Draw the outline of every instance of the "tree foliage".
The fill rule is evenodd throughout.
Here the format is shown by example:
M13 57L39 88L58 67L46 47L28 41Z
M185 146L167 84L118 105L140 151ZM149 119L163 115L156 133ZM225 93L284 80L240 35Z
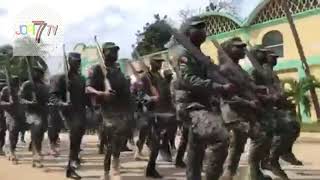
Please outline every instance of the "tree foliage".
M320 88L320 82L313 76L309 77L307 77L303 78L298 81L297 81L293 79L286 79L282 81L283 85L284 86L289 84L290 88L286 90L286 94L296 105L298 111L298 115L300 120L302 119L301 115L302 111L302 106L304 107L304 111L303 112L309 116L311 116L311 102L309 98L309 96L307 92L312 88Z
M141 56L153 53L164 50L165 49L165 45L169 40L171 36L171 34L170 34L165 26L163 26L164 22L167 20L167 16L164 16L162 19L159 14L155 14L154 17L155 21L152 23L146 23L142 31L138 30L136 34L137 38L137 42L134 51L138 52L133 54L134 58L137 58L136 55L137 53Z
M11 53L6 56L1 56L0 66L6 66L10 72L10 74L14 75L19 76L20 80L24 81L28 80L27 64L26 59L28 59L31 66L35 66L42 67L46 72L48 69L48 67L44 59L47 53L44 49L45 45L41 43L35 43L35 42L32 38L28 37L24 37L24 38L16 40L14 46L15 44L15 50L20 49L17 51L23 51L28 53L32 52L32 54L30 54L26 54L26 56L15 56ZM38 56L32 56L33 53L34 55L38 54ZM0 78L4 78L2 74Z
M210 0L210 2L208 6L206 6L206 11L208 12L212 11L215 12L223 12L228 13L233 15L237 15L238 14L237 11L236 3L239 3L239 1L233 0Z

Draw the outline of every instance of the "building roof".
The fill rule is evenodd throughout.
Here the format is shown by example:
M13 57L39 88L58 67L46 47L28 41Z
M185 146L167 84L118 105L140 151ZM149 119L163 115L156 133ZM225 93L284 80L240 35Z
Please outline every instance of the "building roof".
M277 0L260 0L260 2L247 18L243 19L234 15L228 13L222 12L207 12L199 16L206 18L209 28L207 28L207 32L209 36L227 32L245 27L251 26L256 24L260 24L274 20L280 19L285 17L285 14L281 6L281 1ZM317 11L320 15L320 0L290 0L289 8L294 15L305 14L314 14L308 12L313 12ZM218 28L220 30L214 30Z

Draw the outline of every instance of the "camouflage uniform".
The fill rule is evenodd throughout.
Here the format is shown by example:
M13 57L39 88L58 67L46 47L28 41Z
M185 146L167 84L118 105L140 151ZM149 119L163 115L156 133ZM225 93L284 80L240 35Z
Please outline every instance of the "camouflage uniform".
M88 100L85 91L86 83L85 79L81 74L69 71L68 74L69 78L69 82L70 102L71 104L66 107L62 107L62 113L66 119L69 130L70 148L69 161L67 169L67 177L70 177L74 171L75 168L80 165L80 161L79 157L80 149L82 138L85 132L86 122L86 105L88 104ZM59 107L62 103L66 102L66 89L65 74L53 76L50 81L50 103L54 105L53 107ZM80 53L69 53L68 60L70 65L72 61L81 62Z
M187 166L183 160L187 147L188 141L189 127L187 121L188 123L188 115L186 110L187 104L185 100L186 97L187 99L187 92L181 89L177 80L176 80L172 82L172 97L174 101L173 103L176 109L176 114L177 120L180 125L181 133L180 141L178 146L177 153L175 161L175 165L178 167L183 168Z
M271 127L269 114L263 112L268 112L268 110L256 109L249 103L254 102L258 102L259 99L256 95L256 90L258 87L254 82L246 71L242 69L240 65L235 63L233 64L226 61L220 51L219 54L220 70L223 75L232 83L236 85L239 91L235 97L223 98L220 107L226 124L232 132L229 153L226 163L226 170L224 175L230 179L234 176L238 167L240 158L245 146L248 137L251 137L251 145L249 155L250 175L251 179L269 179L269 177L263 174L260 168L260 164L263 158L265 157L271 142L272 134L272 127ZM234 38L223 43L222 46L226 53L234 60L239 60L236 54L232 53L233 46L240 47L245 47L245 45L240 38ZM233 74L236 71L242 75ZM242 49L243 55L244 53L244 49ZM241 79L242 76L245 79Z
M3 108L0 108L0 156L1 156L5 155L5 151L4 153L3 148L5 144L6 128L6 121L5 114ZM6 83L4 82L0 82L0 89L2 90L5 85L6 87Z
M10 160L15 161L17 160L15 156L15 151L18 140L19 133L21 129L22 129L25 122L25 117L24 110L19 101L18 95L19 85L19 81L18 77L14 77L16 78L12 78L11 94L9 94L8 86L4 87L1 92L1 98L0 96L1 104L2 106L5 111L5 116L6 120L7 128L9 132L10 152ZM8 104L9 103L10 95L12 98L12 103ZM3 102L7 103L4 106Z
M149 144L151 151L146 171L146 176L155 178L159 178L162 176L155 170L156 162L160 148L164 155L166 155L167 160L171 160L171 155L169 147L169 141L168 132L170 132L170 128L176 126L175 116L173 110L172 103L171 105L170 90L169 83L162 77L158 71L152 71L153 65L151 66L151 70L145 74L142 78L146 88L146 92L149 96L153 96L150 89L151 85L156 88L159 94L159 99L155 102L150 102L148 109L148 114L146 115L148 127L146 134L148 134ZM154 57L149 61L152 64L162 63L163 59L161 58ZM139 141L141 146L143 141Z
M272 109L270 110L270 114L273 114L272 120L274 125L274 133L272 145L270 148L270 157L263 163L264 167L270 169L275 175L279 176L283 179L289 179L287 175L284 170L280 167L279 160L280 156L286 154L296 139L299 135L299 126L297 122L293 112L287 106L286 97L284 97L282 87L281 89L280 81L276 74L273 72L271 63L267 61L267 59L278 58L269 52L268 51L265 55L265 61L260 64L262 64L267 77L267 79L262 77L255 71L253 71L253 76L258 83L264 84L268 86L273 96L272 102L271 103ZM281 105L286 104L284 107Z
M111 63L107 68L107 77L106 77L109 81L112 88L116 94L112 96L109 100L101 101L101 111L103 119L102 125L103 127L102 134L105 139L105 155L104 164L105 178L108 178L109 176L111 161L111 156L113 157L112 164L113 169L118 172L114 175L118 175L120 163L119 160L121 148L128 136L128 132L131 131L129 126L131 118L130 115L134 108L133 99L130 92L130 83L128 80L115 63ZM104 82L100 80L103 75L99 65L92 67L92 72L89 76L87 83L87 86L92 87L99 91L105 91ZM109 42L103 45L103 49L108 49L115 48L119 49L120 48L113 43Z
M186 103L186 109L188 112L188 117L190 125L188 139L189 150L187 156L187 180L197 180L201 179L201 173L202 161L205 151L207 145L210 150L208 165L206 172L207 179L219 179L223 169L223 164L227 156L228 142L228 132L223 123L221 116L217 107L212 107L209 98L213 92L218 92L222 89L221 85L217 84L212 80L208 79L206 72L206 66L200 64L186 51L182 49L181 54L177 56L180 61L179 69L180 77L179 81L183 84L182 90L187 91L187 96L182 104Z
M0 108L0 156L6 155L5 154L3 150L3 146L5 145L6 127L6 121L5 114L3 108ZM4 45L0 46L0 61L4 62L8 61L13 54L13 47L10 45ZM0 87L1 91L5 85L6 87L6 83L5 79L1 79Z
M42 167L41 160L41 153L43 137L45 132L47 128L48 109L49 93L49 87L45 83L40 80L35 80L34 85L29 81L24 82L21 87L19 94L23 104L26 104L26 108L25 110L27 123L30 125L31 136L33 156L33 167ZM43 76L44 72L41 68L37 67L33 67L33 73L38 73L39 76ZM35 94L36 102L33 101L33 91Z

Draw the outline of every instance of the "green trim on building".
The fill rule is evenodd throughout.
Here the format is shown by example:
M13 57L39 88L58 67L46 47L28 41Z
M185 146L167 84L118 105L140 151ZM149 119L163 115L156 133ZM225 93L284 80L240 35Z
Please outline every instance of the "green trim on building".
M286 17L281 17L283 18L280 18L264 22L259 24L251 25L245 25L247 26L251 26L249 27L250 31L251 31L264 28L267 27L273 26L281 24L286 23L288 22ZM320 15L320 8L316 8L318 9L313 9L309 10L299 13L293 15L294 19L296 20L304 18L309 16Z
M207 12L203 14L198 15L203 18L204 17L214 16L218 16L225 17L233 21L238 25L241 27L243 23L241 19L237 17L232 15L232 14L220 12L211 11L213 12Z

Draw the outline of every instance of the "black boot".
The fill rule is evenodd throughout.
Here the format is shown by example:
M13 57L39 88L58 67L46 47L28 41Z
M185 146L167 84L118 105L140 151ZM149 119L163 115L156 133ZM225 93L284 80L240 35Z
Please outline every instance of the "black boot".
M275 175L279 177L283 180L289 180L288 176L287 175L283 169L281 167L279 163L280 162L272 162L270 163L271 171L274 175Z
M161 179L162 177L157 171L155 168L155 163L149 163L146 170L146 177L155 178L157 178Z
M76 179L81 179L81 176L76 173L75 169L70 166L67 167L66 176L67 178Z
M299 166L303 166L303 163L297 159L293 153L291 153L281 156L281 159L291 164L292 165Z
M98 153L101 154L99 155L104 154L104 145L100 144L101 145L98 145L99 150L98 151Z
M28 151L31 152L32 150L32 143L31 141L28 147Z

